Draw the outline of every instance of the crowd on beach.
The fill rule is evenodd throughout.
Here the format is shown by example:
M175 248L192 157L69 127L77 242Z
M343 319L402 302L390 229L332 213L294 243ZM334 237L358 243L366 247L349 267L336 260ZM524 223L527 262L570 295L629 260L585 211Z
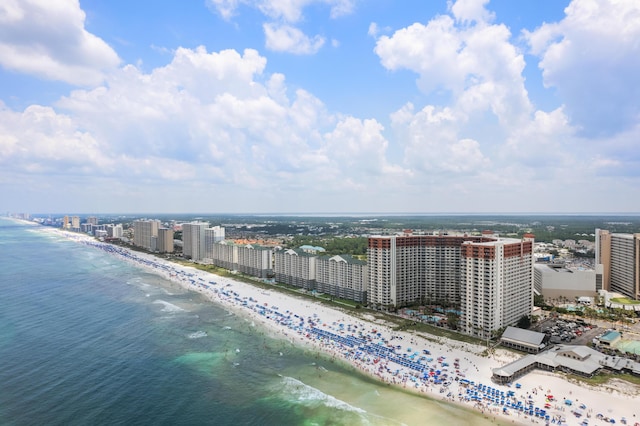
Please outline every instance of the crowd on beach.
M602 392L586 391L574 399L570 384L552 378L559 393L553 393L547 383L544 388L530 377L522 378L519 382L504 386L491 383L491 370L513 360L514 355L505 351L497 352L490 358L481 354L484 348L440 338L429 339L407 332L394 331L385 324L353 317L342 311L274 291L269 291L237 281L160 259L154 256L70 233L63 233L68 237L118 256L125 260L158 273L187 289L201 293L211 300L233 309L242 311L292 343L301 343L324 353L336 360L343 360L357 369L386 383L451 402L466 405L494 418L499 417L504 421L520 424L609 424L617 422L638 425L631 396L628 406Z

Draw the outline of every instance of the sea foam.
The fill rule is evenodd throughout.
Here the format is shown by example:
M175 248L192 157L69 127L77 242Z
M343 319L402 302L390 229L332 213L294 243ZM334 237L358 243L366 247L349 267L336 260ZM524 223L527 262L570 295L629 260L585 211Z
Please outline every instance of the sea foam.
M305 405L310 406L325 405L325 406L338 409L363 414L367 412L360 408L356 407L325 393L294 378L286 376L282 378L284 387L283 390L285 394L288 394L295 398L296 401Z
M163 300L158 299L153 302L155 304L161 304L165 307L161 310L164 312L180 312L185 311L185 309L175 305Z

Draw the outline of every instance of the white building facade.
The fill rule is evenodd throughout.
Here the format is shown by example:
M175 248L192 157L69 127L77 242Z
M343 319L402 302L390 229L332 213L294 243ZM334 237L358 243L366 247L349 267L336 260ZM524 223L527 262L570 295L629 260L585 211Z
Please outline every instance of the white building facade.
M317 256L314 256L301 250L288 249L275 252L275 260L274 264L275 280L281 283L303 288L307 290L314 290L316 283L316 262Z
M468 334L483 338L495 337L493 332L510 325L514 325L524 316L530 316L533 308L533 240L524 238L524 240L501 239L497 241L480 243L468 242L463 243L461 257L461 300L460 307L461 313L459 325L461 330Z
M257 245L248 244L236 246L237 254L237 270L242 273L253 276L263 278L267 278L273 270L273 249L269 247L265 247Z
M318 292L328 294L332 296L356 301L362 303L367 303L368 275L368 268L366 262L356 259L348 255L338 255L331 257L325 256L317 258L316 263L316 288Z
M209 225L205 222L192 222L190 223L186 223L182 225L183 255L185 258L197 261L204 259L205 255L205 230Z

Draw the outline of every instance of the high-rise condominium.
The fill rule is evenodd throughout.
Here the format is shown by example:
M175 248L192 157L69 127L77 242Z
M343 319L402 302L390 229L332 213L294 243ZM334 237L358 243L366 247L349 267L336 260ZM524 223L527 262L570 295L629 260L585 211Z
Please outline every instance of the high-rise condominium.
M504 326L513 324L524 315L530 315L533 303L533 241L531 235L522 240L482 236L432 235L403 235L399 236L375 236L369 238L368 259L369 287L368 300L373 306L388 308L424 303L450 304L461 307L460 326L467 334L484 335Z
M135 220L133 223L134 233L134 245L150 250L152 249L152 237L157 237L160 224L160 220L152 220L143 219L139 220Z
M596 229L596 263L602 265L602 276L603 288L606 290L619 293L634 299L640 299L640 233L631 234L617 233L611 233L606 230Z
M192 222L190 223L186 223L182 225L183 253L184 257L196 261L204 259L205 255L205 229L210 225L205 222Z

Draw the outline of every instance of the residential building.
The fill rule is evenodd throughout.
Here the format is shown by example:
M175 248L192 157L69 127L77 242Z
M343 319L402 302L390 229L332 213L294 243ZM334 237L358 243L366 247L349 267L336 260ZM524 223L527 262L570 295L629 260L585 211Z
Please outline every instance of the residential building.
M71 219L71 230L75 232L80 232L80 217L78 216L72 216Z
M318 292L328 294L332 296L355 301L366 304L367 300L368 279L367 266L366 262L356 259L348 255L337 255L332 257L326 256L318 257L316 261L316 288Z
M207 253L207 258L211 260L214 265L232 271L236 271L238 266L238 255L236 247L231 241L222 241L211 246L211 251Z
M462 244L461 263L460 329L465 333L483 338L493 337L494 332L506 326L514 325L524 316L530 316L533 308L533 236L526 234L524 240L510 239L498 239L493 241L479 242L466 241Z
M605 290L622 294L633 299L640 299L640 233L631 234L615 233L611 233L605 230L596 229L596 263L602 265L603 280L603 286Z
M595 261L596 265L601 265L601 289L608 291L610 291L610 276L611 250L611 234L608 230L596 229L595 232Z
M213 257L214 244L218 243L225 240L225 228L220 226L214 226L216 227L206 228L205 230L205 234L204 238L205 242L205 249L204 253L203 258L207 263L213 263L214 255Z
M317 257L301 250L288 249L275 252L275 265L274 269L276 281L290 285L303 288L307 290L314 290L316 283L316 261Z
M158 252L163 253L173 253L174 249L174 233L173 229L163 227L158 229L158 232L156 248Z
M107 237L110 238L121 238L123 235L123 228L122 224L118 224L114 225L112 224L108 224L107 226L106 224Z
M368 293L369 304L375 307L390 308L419 303L457 304L461 310L460 326L465 333L482 336L489 336L493 330L516 323L523 315L530 315L533 305L533 236L528 235L523 240L499 238L490 232L483 232L482 236L452 235L414 235L407 233L395 236L375 236L369 238L368 261L369 288Z
M209 224L205 222L199 222L195 221L193 222L182 224L183 257L197 261L201 260L205 258L205 251L206 247L205 242L205 231Z
M245 245L235 245L237 253L237 268L238 272L249 275L261 278L267 278L269 274L273 271L273 248L256 245L249 244Z
M368 240L369 303L384 308L393 306L398 307L421 302L458 304L460 300L460 264L461 244L466 241L477 241L494 240L488 237L459 235L415 235L408 232L402 235L390 236L372 236Z
M160 224L160 220L155 220L141 219L133 221L134 235L133 241L135 246L141 247L147 250L152 250L152 244L151 237L157 237Z

